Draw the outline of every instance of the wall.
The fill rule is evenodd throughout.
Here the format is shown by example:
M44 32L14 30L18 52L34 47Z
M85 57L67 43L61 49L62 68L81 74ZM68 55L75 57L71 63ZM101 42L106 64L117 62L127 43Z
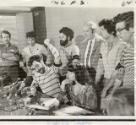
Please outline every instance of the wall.
M31 12L29 13L20 13L16 14L16 23L17 33L17 37L18 45L20 49L24 48L27 44L26 41L26 33L33 30L33 22L32 13Z
M24 13L19 13L12 15L1 15L0 18L0 31L4 30L8 30L11 34L11 42L15 44L19 47L20 50L26 46L26 32L32 31L33 29L33 21L32 14L31 12L28 12Z
M16 44L17 42L17 37L16 24L16 16L15 15L11 15L5 16L6 15L1 15L0 18L0 32L3 30L8 30L11 34L11 41Z

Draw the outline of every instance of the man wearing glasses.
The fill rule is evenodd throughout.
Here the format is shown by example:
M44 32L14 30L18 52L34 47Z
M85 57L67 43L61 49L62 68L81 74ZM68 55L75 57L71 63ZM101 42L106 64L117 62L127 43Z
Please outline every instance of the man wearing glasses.
M126 47L123 50L121 54L121 56L119 64L118 64L115 73L112 74L112 80L113 78L115 79L121 80L122 83L123 81L123 86L121 87L132 88L133 90L134 86L134 27L133 29L134 25L134 21L133 12L124 12L126 13L119 14L115 17L114 18L115 23L116 25L116 29L118 37L120 37L120 39L126 43ZM112 85L113 87L113 82L109 83L109 84L106 89L107 91ZM123 74L122 78L121 79L118 77L122 74ZM123 71L122 69L121 67L123 67Z
M118 35L127 45L125 49L124 49L122 53L121 58L119 65L123 66L124 68L124 73L122 83L123 81L123 85L114 91L111 96L108 100L109 103L106 106L107 115L129 116L135 115L134 114L134 12L131 11L120 14L118 14L114 19L116 26L116 30L118 34ZM118 75L115 75L114 78L118 80L119 72ZM122 68L118 69L119 70ZM114 84L110 85L111 86Z
M120 59L120 64L124 66L125 70L125 72L123 80L123 86L126 87L132 87L133 89L134 85L134 14L131 10L130 12L126 12L121 14L119 14L115 17L114 18L116 25L116 30L118 34L118 35L123 41L127 43L127 46L122 53L121 60Z

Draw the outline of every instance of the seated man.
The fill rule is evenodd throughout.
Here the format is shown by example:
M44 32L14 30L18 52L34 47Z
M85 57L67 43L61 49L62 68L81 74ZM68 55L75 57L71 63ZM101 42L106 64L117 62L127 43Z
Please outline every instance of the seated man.
M54 59L54 64L55 66L48 67L45 63L47 58L47 56L43 55L35 55L31 56L28 62L28 65L31 70L32 68L31 74L33 75L33 79L34 79L32 83L31 88L32 89L36 92L36 90L37 90L41 91L41 88L43 93L45 93L50 96L56 97L57 94L58 96L60 91L59 84L59 79L57 65L59 68L60 63L60 59L59 54L55 47L50 44L48 40L47 41L46 39L45 44L51 51L54 56L55 60ZM29 96L32 94L28 91L30 91L30 86L26 86L25 80L23 81L18 83L14 85L14 83L9 93L10 94L9 98L10 98L14 95L17 94L21 96ZM39 82L39 78L42 78L41 82L40 80ZM34 85L37 84L37 86Z
M43 58L41 56L37 55L35 55L31 57L30 58L28 62L28 66L30 67L33 72L33 81L31 85L32 95L36 96L36 88L39 86L41 90L43 95L46 95L52 97L58 97L61 91L60 86L58 71L58 68L61 64L60 57L58 52L56 48L51 44L50 44L49 40L45 40L45 45L49 48L51 52L54 56L54 65L50 66L50 67L45 64L44 65ZM45 60L45 55L44 58Z
M66 92L68 99L74 104L72 105L77 105L87 109L94 110L96 110L97 106L97 100L96 93L94 87L94 80L93 75L94 77L94 70L95 72L94 68L90 68L90 69L92 72L92 76L89 76L89 74L87 70L84 66L78 66L75 70L71 65L71 69L69 66L68 72L66 76L67 79L63 81L61 86L62 90Z

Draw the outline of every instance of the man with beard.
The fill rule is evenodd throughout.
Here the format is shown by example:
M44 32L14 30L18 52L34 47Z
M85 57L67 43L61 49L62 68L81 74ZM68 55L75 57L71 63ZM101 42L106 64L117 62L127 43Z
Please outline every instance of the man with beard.
M60 32L59 36L60 40L60 55L62 63L62 66L60 68L60 81L64 80L67 72L67 67L70 63L71 64L75 67L79 62L80 57L78 56L80 56L80 52L78 46L74 44L72 40L74 36L74 34L73 30L67 27L62 27L64 28L60 29L59 34Z

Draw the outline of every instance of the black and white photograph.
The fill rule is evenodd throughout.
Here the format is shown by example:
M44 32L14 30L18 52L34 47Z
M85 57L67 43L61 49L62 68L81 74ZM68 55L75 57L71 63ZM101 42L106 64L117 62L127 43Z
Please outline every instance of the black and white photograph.
M128 116L123 118L135 118L135 90L134 81L135 76L134 67L134 41L135 37L134 32L134 25L135 11L134 7L131 7L132 1L124 1L119 0L120 7L110 5L109 7L97 6L86 6L91 3L87 0L75 0L67 2L64 0L50 0L50 4L35 5L32 0L26 0L29 4L22 2L22 6L18 1L17 4L14 0L7 7L3 1L0 7L0 119L6 117L6 119L11 118L15 119L18 117L23 116L27 119L32 118L40 119L41 117L44 119L56 118L65 119L80 116L79 119L87 118L90 119L99 118L109 118Z

